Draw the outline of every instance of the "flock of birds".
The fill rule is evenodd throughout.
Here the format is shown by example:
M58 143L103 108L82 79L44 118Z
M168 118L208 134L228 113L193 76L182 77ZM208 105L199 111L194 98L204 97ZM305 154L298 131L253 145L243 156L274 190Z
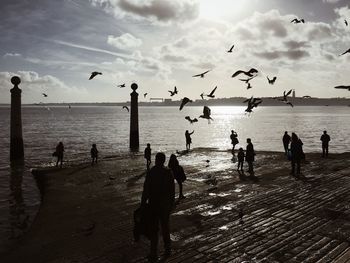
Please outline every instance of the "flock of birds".
M247 77L238 79L246 84L247 84L247 89L251 89L253 87L251 81L258 76L259 72L256 68L252 68L247 71L243 70L238 70L232 74L232 78L244 75L242 76ZM250 114L254 109L264 101L260 98L256 98L252 97L246 100L242 103L247 103L247 107L244 111ZM292 88L291 90L283 92L283 96L274 98L289 106L294 107L294 105L287 99L292 92ZM211 116L211 111L208 106L204 106L203 110L203 114L198 117L199 118L207 119L210 124ZM217 85L209 94L200 93L200 96L203 101L205 96L212 99L215 98L215 93L217 89ZM194 102L186 96L181 101L179 109L180 111L189 103ZM274 85L277 79L276 75L272 77L266 76L269 85ZM192 76L194 78L204 78L211 70L206 71ZM304 19L295 18L289 22L291 23L298 24L302 23L302 24L306 23ZM184 118L192 124L199 121L197 118L191 118L189 115ZM176 85L173 90L169 90L170 96L172 97L178 94L178 90ZM103 73L95 71L90 74L89 80L93 79L97 76ZM336 89L345 89L350 91L350 86L346 86L345 85L333 87ZM232 45L228 51L227 49L227 53L232 53L236 45ZM120 88L125 88L127 84L123 83L116 86ZM350 48L347 50L338 56L342 56L350 52ZM344 22L347 27L349 25L347 20L345 18ZM121 107L129 112L129 108L126 106ZM43 97L48 97L47 93L42 93ZM143 93L144 99L149 93ZM303 96L303 98L312 98L309 96Z

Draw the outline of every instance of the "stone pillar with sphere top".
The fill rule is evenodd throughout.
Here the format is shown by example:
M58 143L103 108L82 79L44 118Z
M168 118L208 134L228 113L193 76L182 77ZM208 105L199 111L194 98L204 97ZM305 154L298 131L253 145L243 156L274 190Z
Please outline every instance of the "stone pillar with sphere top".
M10 161L18 161L24 159L24 149L22 131L21 107L21 94L22 90L18 86L21 82L20 78L16 76L11 78L11 83L15 86L10 90L11 94L11 112L10 135Z
M139 136L138 115L138 94L136 91L138 87L137 83L133 83L130 88L134 91L130 94L131 96L130 119L130 139L129 143L131 151L138 151L139 149Z

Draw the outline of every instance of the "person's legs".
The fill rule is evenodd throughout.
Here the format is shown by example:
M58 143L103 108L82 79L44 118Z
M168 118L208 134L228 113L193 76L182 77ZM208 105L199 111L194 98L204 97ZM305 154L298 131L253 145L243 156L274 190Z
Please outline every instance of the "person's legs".
M240 166L240 170L243 171L243 161L241 161Z
M301 162L300 158L299 161L298 159L296 163L297 165L297 175L300 175Z
M328 145L326 145L326 155L328 158Z
M157 214L155 213L153 213L151 217L150 224L150 240L151 244L150 249L150 253L149 258L152 260L156 260L158 256L158 250L157 252L158 242L158 234L159 222L159 218Z
M322 145L322 157L325 157L325 147L326 146Z
M179 189L179 198L184 198L183 191L183 187L182 182L178 181Z
M288 153L288 144L284 144L285 155L289 154Z
M169 218L169 213L165 211L163 211L161 216L160 221L162 233L164 245L165 252L166 254L170 254L171 252L171 241L170 237Z
M293 159L292 158L291 163L292 169L291 173L294 177L295 171L295 160Z

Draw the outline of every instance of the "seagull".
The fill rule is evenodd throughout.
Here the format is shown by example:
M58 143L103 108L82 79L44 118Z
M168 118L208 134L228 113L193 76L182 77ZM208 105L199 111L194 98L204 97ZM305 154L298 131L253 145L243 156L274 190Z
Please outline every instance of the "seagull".
M248 82L247 89L247 90L252 88L251 84Z
M127 110L127 112L129 112L129 108L127 106L123 106L122 108Z
M45 93L43 93L41 94L45 97L47 97L49 96Z
M233 78L239 75L239 74L243 74L242 73L249 77L253 77L254 75L252 74L258 73L258 70L254 68L252 68L248 71L239 70L237 71L232 75L232 79Z
M267 77L268 83L272 85L274 84L277 78L276 76L271 79L269 79L268 75Z
M347 54L345 53L350 53L350 49L347 50L343 53L338 56L341 56Z
M144 93L143 95L145 99L148 93Z
M346 86L343 85L334 87L336 89L346 89L350 91L350 86Z
M201 118L208 119L208 123L210 123L210 120L214 120L209 116L211 115L211 111L209 107L208 106L204 106L203 111L203 115L200 115L199 118Z
M216 91L217 87L216 85L215 87L208 96L207 94L206 96L211 98L215 98L214 92Z
M170 92L170 96L173 96L178 93L178 91L175 85L174 90L174 91L169 90L168 92Z
M93 79L94 77L98 75L102 75L102 73L100 72L93 71L95 72L92 72L90 77L89 80Z
M197 118L191 119L190 116L186 116L185 119L189 121L191 125L192 124L199 121L198 120Z
M249 113L251 113L253 108L257 107L261 102L262 104L262 99L258 98L253 98L253 95L251 98L247 99L244 101L242 102L244 103L248 103L247 108L245 111Z
M200 94L202 95L198 95L201 96L202 100L204 100L204 93Z
M344 22L346 26L348 26L348 22L345 18Z
M291 102L287 101L283 101L284 103L291 106L291 107L295 107L294 106Z
M250 83L248 82L257 76L254 76L246 79L240 79L238 80L242 81L246 83Z
M196 75L191 76L193 77L199 77L204 78L204 75L211 71L212 70L208 70L204 72Z
M285 90L283 93L283 98L280 100L283 101L287 102L288 101L287 97L292 93L292 89L287 92Z
M116 86L122 88L123 88L127 85L124 83L123 84Z
M232 45L230 49L226 52L231 53L233 52L233 49L235 45Z
M181 104L179 110L181 111L186 104L190 102L192 102L192 100L188 99L190 98L184 97L181 102Z
M299 24L297 23L305 23L304 19L300 19L300 20L296 18L294 19L289 23Z

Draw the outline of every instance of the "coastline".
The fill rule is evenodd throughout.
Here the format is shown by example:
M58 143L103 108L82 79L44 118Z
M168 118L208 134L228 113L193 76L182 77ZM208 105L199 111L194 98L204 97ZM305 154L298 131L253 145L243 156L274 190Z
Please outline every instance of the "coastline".
M143 262L148 251L148 242L134 243L132 239L132 214L139 204L145 172L144 160L141 154L131 155L124 157L116 157L102 159L97 166L91 167L89 162L61 169L53 168L44 168L33 171L42 193L42 203L32 226L14 248L4 254L2 262ZM230 151L201 148L197 148L179 157L180 163L184 166L188 179L185 183L184 190L187 197L184 201L178 204L172 216L172 238L174 242L174 256L168 260L172 262L184 262L184 258L191 258L187 246L192 247L198 259L212 260L225 254L222 250L215 254L210 248L217 246L214 231L225 237L231 231L239 229L244 232L244 227L237 225L237 207L243 206L249 220L262 220L263 210L269 210L263 202L255 207L251 200L259 201L270 194L281 202L281 211L287 210L291 213L290 205L277 197L282 193L298 196L302 191L304 201L311 186L322 188L316 193L321 205L317 204L317 211L308 204L312 213L324 213L324 209L331 207L331 202L337 202L337 211L342 213L340 218L344 217L343 228L344 235L335 238L333 234L327 234L327 238L334 238L334 243L341 246L334 255L334 259L349 251L349 239L344 234L350 234L350 212L349 207L339 207L338 197L343 196L344 202L350 198L350 153L333 154L327 159L321 159L319 153L307 153L307 164L303 165L302 170L307 180L296 180L289 175L290 164L280 152L257 151L256 176L254 180L239 176L236 170L236 163L232 163ZM238 253L237 257L251 260L257 254L244 252L243 248L238 245L230 255ZM268 221L288 224L275 216L264 218L268 227ZM297 209L299 219L311 217L310 213L303 214ZM204 237L208 235L208 231L212 234L213 247ZM326 202L322 203L322 195L329 190ZM330 199L329 194L334 190L336 199ZM210 165L206 167L205 159L210 159ZM342 189L335 189L337 180ZM213 252L216 258L209 258ZM275 237L269 237L271 242ZM186 250L181 249L186 244ZM316 215L322 219L322 215Z

